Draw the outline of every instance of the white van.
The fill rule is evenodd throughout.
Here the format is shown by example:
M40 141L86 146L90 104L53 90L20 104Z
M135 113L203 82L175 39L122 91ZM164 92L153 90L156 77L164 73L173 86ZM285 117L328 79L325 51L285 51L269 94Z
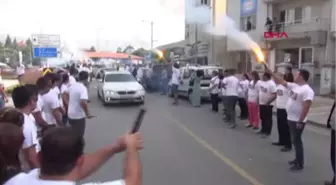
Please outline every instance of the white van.
M217 71L223 70L223 68L218 66L188 66L186 67L181 67L180 70L181 70L182 84L180 84L178 88L179 94L181 96L188 97L190 93L189 89L192 88L189 86L192 74L196 72L197 70L201 70L205 73L201 80L201 98L204 99L210 99L209 87L210 85L211 76L213 71ZM168 92L170 96L171 94L171 90L170 92L171 86L171 82L170 80L168 87Z

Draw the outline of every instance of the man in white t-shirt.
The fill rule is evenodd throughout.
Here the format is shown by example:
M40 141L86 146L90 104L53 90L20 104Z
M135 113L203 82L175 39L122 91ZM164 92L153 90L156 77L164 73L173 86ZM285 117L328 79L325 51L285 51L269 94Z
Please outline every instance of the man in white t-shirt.
M171 84L172 82L171 88L171 92L173 96L174 100L173 105L179 104L178 103L178 88L181 81L180 67L178 63L174 63L172 67L172 73Z
M36 107L33 111L31 116L32 116L34 121L35 121L38 133L38 139L41 135L41 131L47 129L49 126L47 122L45 120L45 116L42 110L43 105L43 101L41 95L39 94L38 85L30 84L26 84L25 86L30 90L34 92L34 96L38 97L37 98L37 102ZM39 77L36 84L42 83L39 81L41 81Z
M272 75L274 80L280 84L286 87L289 91L289 99L286 105L287 117L292 137L292 141L295 149L295 159L289 162L291 171L301 171L304 167L304 154L302 138L302 134L306 124L307 120L308 113L315 95L314 91L307 83L310 75L308 71L304 69L299 70L295 77L294 83L290 83L286 82L283 78L274 73L265 66L266 70Z
M68 92L69 98L68 113L69 123L74 129L76 133L82 136L84 136L86 123L86 118L90 119L90 118L94 117L90 114L88 106L88 94L87 89L84 84L87 82L88 77L88 73L84 71L80 71L78 77L78 82L77 82L69 87Z
M209 88L211 99L212 107L212 111L217 112L218 112L219 95L220 90L219 83L220 85L220 80L218 76L218 72L217 71L213 71L212 73L212 77L210 81L210 85Z
M25 73L25 66L21 63L20 62L16 68L16 72L18 77L19 82L22 83L22 78Z
M4 185L21 185L25 184L30 185L73 185L82 180L88 177L95 172L107 161L115 154L125 151L124 174L124 180L109 182L109 185L141 185L142 183L141 163L138 151L142 149L142 140L139 133L129 134L119 138L114 144L110 144L93 153L86 155L84 153L84 139L78 135L74 134L72 129L68 127L63 127L59 128L52 128L46 131L42 138L41 147L41 152L39 152L41 168L32 170L28 173L20 173L5 182Z
M48 83L46 84L40 84L41 86L37 87L40 89L41 93L40 93L43 104L42 109L45 116L45 121L49 124L47 125L56 126L63 126L62 115L61 108L57 92L54 91L56 90L52 90L53 86L54 86L53 83L55 83L54 75L57 75L55 74L50 74L46 76L45 77Z
M247 101L247 97L249 86L249 78L247 74L243 74L242 77L243 78L239 81L238 92L238 103L241 111L240 116L239 116L241 120L244 120L248 118L248 110Z
M87 64L85 62L79 70L79 74L80 72L84 72L88 73L88 77L87 81L84 82L84 85L86 88L89 95L90 86L90 82L89 79L91 72L91 71ZM88 98L88 102L90 102L89 100Z
M14 89L12 93L12 97L14 106L23 113L24 117L23 130L24 140L22 148L22 155L23 159L22 160L23 169L28 171L40 166L39 165L37 154L39 148L38 146L39 144L37 138L37 129L32 115L31 114L36 107L37 100L37 96L34 96L34 92L30 89L25 86L19 86Z
M273 143L272 144L276 146L284 146L281 149L282 152L286 152L291 151L292 147L289 125L288 126L286 107L288 101L289 95L288 89L284 86L281 84L277 84L277 98L276 96L277 119L278 137L278 141ZM293 82L294 80L292 75L284 75L284 79L288 82Z
M267 73L264 73L262 77L263 78L259 86L259 104L260 110L261 128L260 132L257 133L262 134L262 137L265 138L269 136L270 136L272 130L273 124L273 107L272 103L276 98L276 86L275 82L271 79L271 74Z
M227 117L227 121L229 124L229 128L235 128L236 126L236 113L235 109L238 99L238 93L239 79L234 75L235 71L233 70L229 70L229 74L227 77L223 79L223 84L225 88L226 94L226 101Z

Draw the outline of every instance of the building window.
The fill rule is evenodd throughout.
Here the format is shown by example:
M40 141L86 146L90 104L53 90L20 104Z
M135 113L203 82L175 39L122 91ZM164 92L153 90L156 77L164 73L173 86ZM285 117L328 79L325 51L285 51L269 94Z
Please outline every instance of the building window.
M253 15L252 15L241 17L241 22L240 20L241 26L240 24L241 30L246 31L255 30L256 28L256 14L255 14Z
M280 21L281 23L290 24L300 24L306 21L310 21L311 19L311 6L306 6L302 7L298 7L290 9L280 11Z
M210 0L201 0L201 5L206 5L210 6Z
M299 49L300 53L300 64L305 63L312 63L313 61L313 47L303 47Z

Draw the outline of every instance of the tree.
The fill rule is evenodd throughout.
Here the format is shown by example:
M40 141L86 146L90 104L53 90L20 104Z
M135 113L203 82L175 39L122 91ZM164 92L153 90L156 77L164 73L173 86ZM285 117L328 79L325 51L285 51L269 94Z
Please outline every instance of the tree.
M9 35L7 35L5 42L5 46L6 48L10 48L12 44L12 43L11 39Z
M118 53L122 53L122 48L120 47L118 47L116 52Z
M146 55L147 53L148 55L148 51L143 48L139 48L133 52L132 55L135 55L141 57L145 57Z
M91 46L89 51L92 52L96 52L96 50L94 46Z
M127 53L130 54L134 52L135 50L133 46L129 45L123 50L123 53Z
M18 44L16 38L14 38L12 43L12 47L13 49L17 49L18 48Z

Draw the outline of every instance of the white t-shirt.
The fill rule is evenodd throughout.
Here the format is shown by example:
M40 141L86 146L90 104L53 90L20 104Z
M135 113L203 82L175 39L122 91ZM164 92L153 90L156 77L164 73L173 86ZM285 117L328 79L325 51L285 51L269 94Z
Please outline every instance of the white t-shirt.
M174 67L172 67L172 84L179 85L180 81L180 70Z
M41 115L44 120L45 120L45 115L43 111L43 100L41 95L39 93L38 98L38 99L36 107L34 111L33 112L33 113L40 112L41 112Z
M57 96L56 92L54 92L58 90L50 90L49 92L41 96L41 97L43 101L43 107L42 109L45 115L45 120L48 124L52 125L53 124L57 124L57 122L53 115L53 110L60 108L59 98Z
M23 131L24 139L22 146L22 149L26 149L31 147L34 146L36 150L36 152L39 152L40 150L40 146L37 137L37 130L36 123L34 118L31 114L29 115L23 113L24 117ZM20 151L19 156L19 157L21 164L23 170L28 171L30 170L30 167L25 156L22 151Z
M4 185L75 185L76 183L77 182L69 181L65 181L47 180L43 180L39 178L40 173L40 169L34 169L27 173L20 173L10 179L6 182L5 181ZM118 181L113 181L101 183L88 183L82 185L125 185L125 184L124 180L116 180Z
M79 71L79 72L84 71L85 71L89 73L91 73L91 71L88 67L84 67L84 66L80 68Z
M259 96L259 92L260 82L262 82L258 80L254 86L254 82L252 79L249 84L248 96L248 100L249 102L253 102L258 103Z
M239 79L235 76L230 76L223 79L223 84L225 84L226 94L226 96L238 96L238 89Z
M19 76L24 74L25 72L25 66L22 64L20 64L16 69L17 75Z
M211 92L209 93L214 94L218 94L220 89L219 88L220 78L219 80L218 76L213 77L210 81L210 88L212 88Z
M39 145L37 138L37 129L34 117L30 114L31 115L23 114L24 116L23 133L23 134L25 138L22 147L24 149L28 148L34 145ZM38 146L37 149L39 148Z
M246 95L248 91L249 87L249 82L246 78L246 80L243 80L239 81L238 90L238 96L241 98L246 98Z
M76 84L70 85L72 86L68 89L69 97L69 102L68 113L68 117L72 119L80 119L85 118L85 113L81 106L81 100L88 100L88 94L87 89L82 83L78 82L74 83Z
M76 83L76 79L71 75L69 75L69 81L68 86L69 88L72 84Z
M274 81L273 80L270 80L266 81L260 81L259 94L259 104L262 105L266 105L272 96L272 93L276 93L276 85Z
M62 96L63 94L68 92L68 88L67 85L63 84L62 84L60 88L60 95L59 99L61 107L65 108L64 107L63 100Z
M315 94L312 88L307 84L303 85L299 85L295 83L287 83L287 87L289 91L289 98L287 102L286 108L287 114L287 119L295 122L299 121L301 114L303 106L303 102L308 101L313 101ZM304 122L308 121L307 120L307 116L303 121Z
M289 94L288 89L284 86L280 84L281 85L277 85L277 90L276 107L279 109L286 109L286 105L288 100L288 96Z

